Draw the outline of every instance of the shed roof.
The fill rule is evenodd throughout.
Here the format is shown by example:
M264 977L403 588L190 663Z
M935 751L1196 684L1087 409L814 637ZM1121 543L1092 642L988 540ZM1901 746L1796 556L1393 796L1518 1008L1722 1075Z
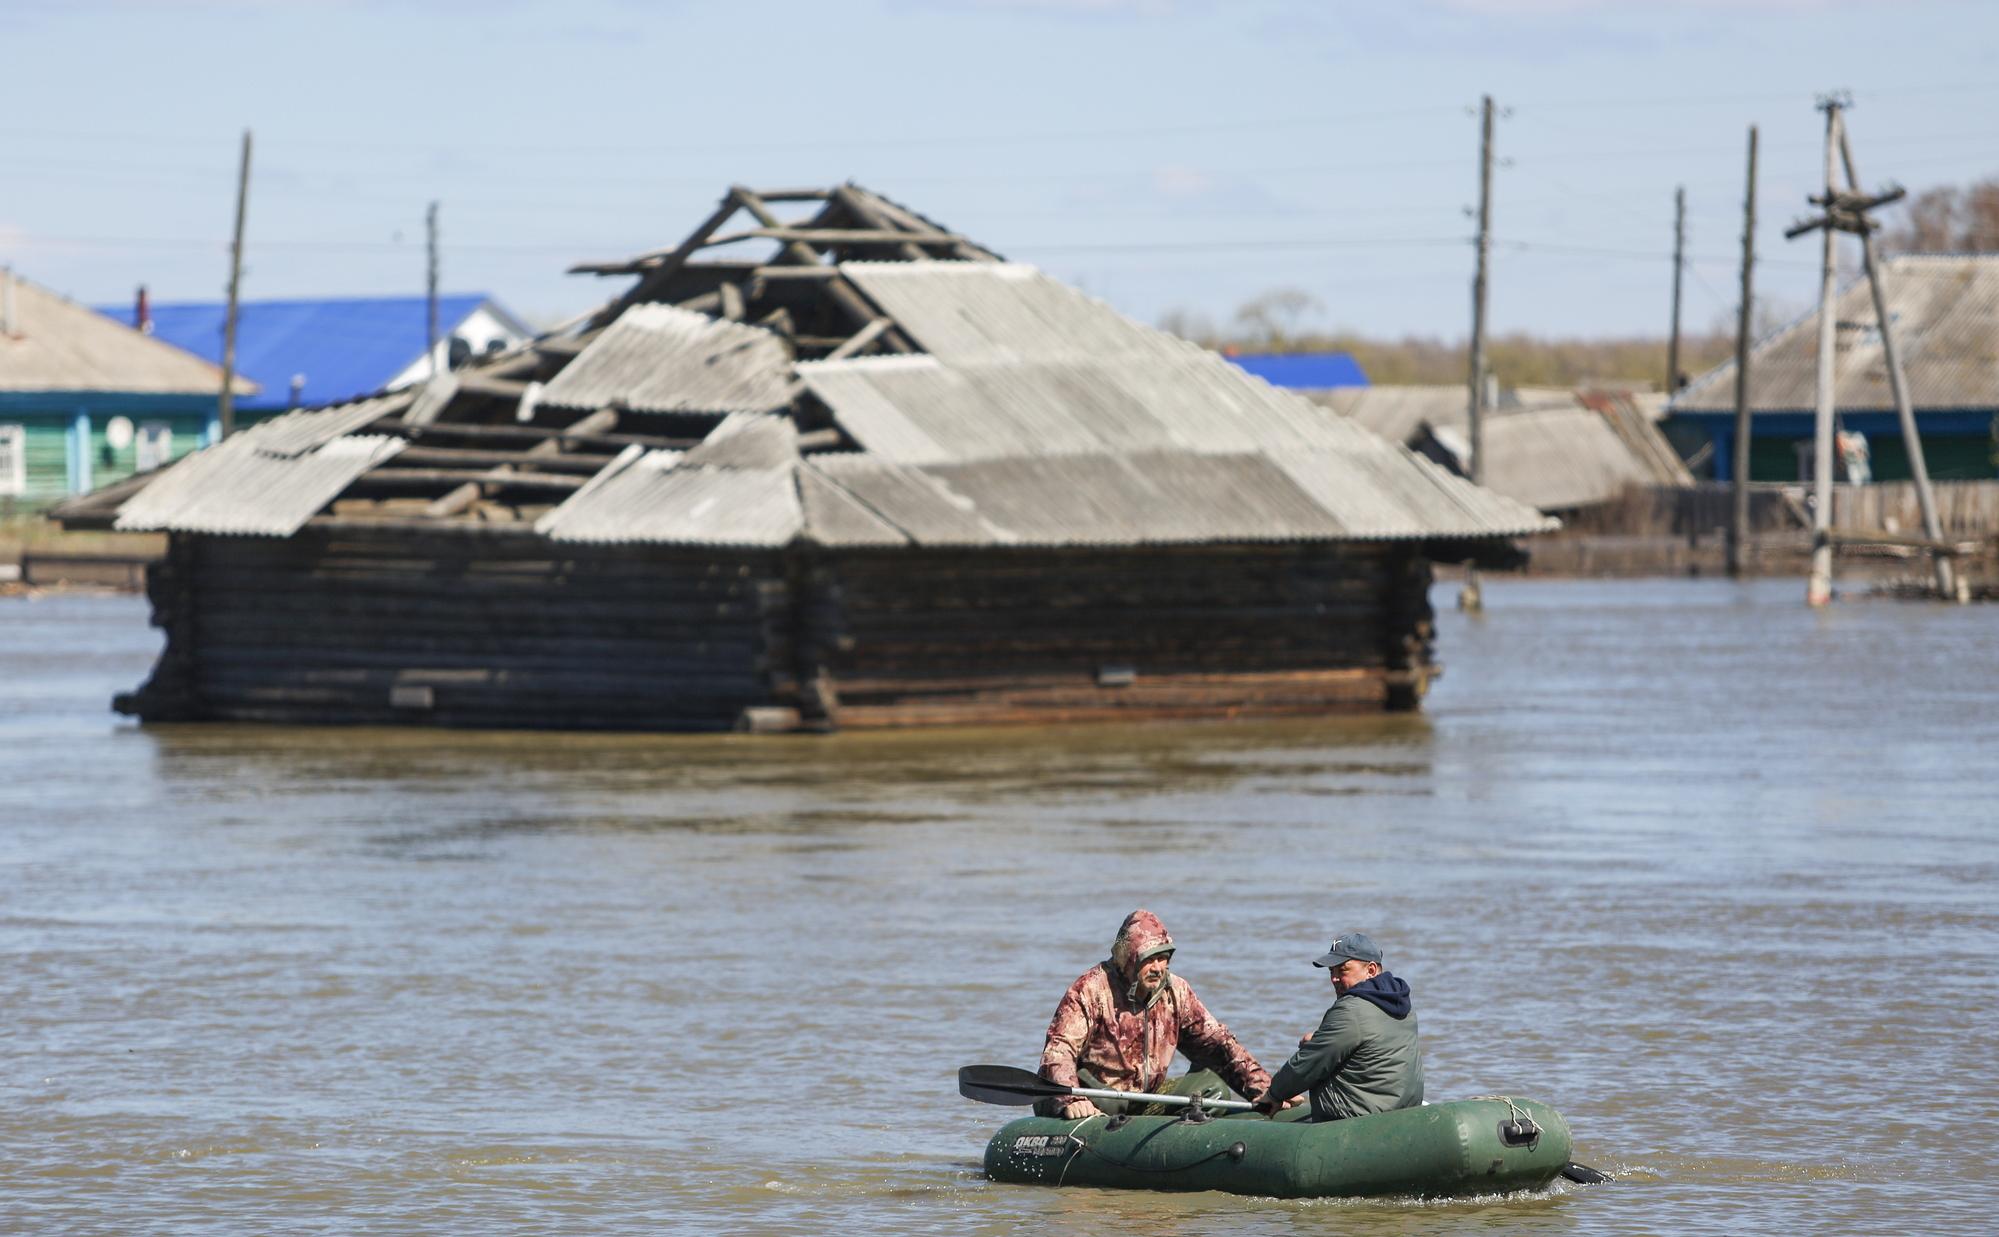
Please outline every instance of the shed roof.
M1999 254L1891 256L1881 263L1889 315L1916 410L1983 410L1999 408ZM1894 404L1870 289L1864 277L1842 288L1835 303L1835 405L1842 411L1894 411ZM1754 345L1751 355L1748 401L1754 413L1800 412L1815 409L1819 319L1816 309ZM1694 380L1670 401L1671 413L1733 413L1736 367L1732 359Z
M1573 402L1495 415L1484 427L1483 485L1544 511L1568 510L1609 500L1631 486L1655 480L1600 413ZM1469 439L1454 426L1429 427L1430 438L1461 470L1469 455Z
M236 368L261 386L261 394L238 404L247 411L291 407L290 383L295 375L304 377L298 405L312 408L377 392L424 356L428 345L428 300L423 296L247 300L239 305ZM149 307L153 337L215 362L221 360L226 301L158 302ZM525 335L529 332L485 293L440 295L439 330L446 336L484 306ZM98 311L129 327L136 321L135 305L103 306Z
M15 392L109 392L214 396L221 387L221 370L169 341L144 335L11 272L0 273L0 296L11 301L12 329L0 331L0 390ZM239 377L237 391L254 392L255 384Z

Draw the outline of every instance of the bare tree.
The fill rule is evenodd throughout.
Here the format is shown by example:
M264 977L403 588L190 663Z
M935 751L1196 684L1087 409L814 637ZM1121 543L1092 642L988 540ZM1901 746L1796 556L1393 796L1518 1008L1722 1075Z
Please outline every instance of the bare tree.
M1311 294L1299 288L1281 288L1268 291L1245 303L1236 312L1235 321L1244 339L1255 346L1281 348L1297 337L1299 325L1306 316L1323 308L1323 304Z
M1939 185L1912 196L1900 210L1900 221L1883 232L1884 247L1899 252L1999 252L1999 178L1988 178L1965 187Z

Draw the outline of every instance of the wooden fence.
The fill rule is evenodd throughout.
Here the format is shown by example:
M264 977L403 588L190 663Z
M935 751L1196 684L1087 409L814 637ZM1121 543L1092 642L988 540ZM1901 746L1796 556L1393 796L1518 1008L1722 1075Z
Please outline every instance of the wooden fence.
M1705 482L1688 487L1633 487L1618 499L1574 514L1565 521L1565 532L1581 535L1681 537L1694 541L1724 535L1731 518L1732 488L1724 483ZM1913 482L1834 486L1834 527L1841 530L1921 533L1923 524ZM1936 482L1934 488L1944 537L1975 539L1999 535L1999 480ZM1798 484L1752 484L1750 496L1751 531L1758 534L1810 529L1809 486Z

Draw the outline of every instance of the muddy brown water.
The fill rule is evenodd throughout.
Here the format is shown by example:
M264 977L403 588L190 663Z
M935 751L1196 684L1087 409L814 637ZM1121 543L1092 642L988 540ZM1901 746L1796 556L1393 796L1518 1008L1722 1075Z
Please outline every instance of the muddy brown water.
M1855 602L1809 614L1797 583L1500 581L1476 621L1440 608L1446 675L1420 719L773 739L679 738L202 727L139 729L108 714L108 696L141 680L157 645L138 599L71 595L0 605L0 1231L1011 1233L1018 1230L1271 1233L1981 1231L1999 1208L1999 980L1998 609ZM1526 1094L1558 1106L1613 1185L1461 1202L1301 1202L994 1186L977 1171L985 1137L1016 1112L961 1101L952 1071L972 1061L1031 1065L1056 998L1137 904L1159 911L1181 943L1175 966L1258 1055L1273 1064L1324 1007L1326 984L1306 962L1337 929L1369 929L1416 991L1431 1097Z

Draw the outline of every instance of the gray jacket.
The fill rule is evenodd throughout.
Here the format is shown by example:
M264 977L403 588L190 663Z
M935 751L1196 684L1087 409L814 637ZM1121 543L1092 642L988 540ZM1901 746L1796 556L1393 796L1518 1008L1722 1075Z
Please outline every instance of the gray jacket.
M1341 995L1325 1013L1318 1029L1273 1077L1268 1097L1281 1101L1309 1090L1314 1121L1327 1121L1416 1106L1424 1100L1417 1021L1405 982L1385 972Z

